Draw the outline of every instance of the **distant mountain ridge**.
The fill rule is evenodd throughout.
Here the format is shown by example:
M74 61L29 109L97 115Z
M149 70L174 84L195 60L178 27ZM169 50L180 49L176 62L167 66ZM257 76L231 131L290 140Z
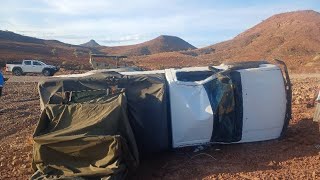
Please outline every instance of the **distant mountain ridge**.
M2 55L0 59L0 65L3 66L6 60L16 60L28 58L38 59L42 59L48 62L59 64L64 61L79 64L88 63L89 55L90 53L109 54L118 54L132 56L146 55L163 52L180 51L182 50L195 49L195 47L180 38L173 36L161 36L149 41L134 45L110 47L100 45L94 40L90 40L89 42L79 45L74 45L68 44L55 40L47 40L21 35L13 32L0 30L0 54Z
M107 47L103 49L101 49L101 51L109 54L117 54L133 56L147 55L165 52L179 51L195 49L197 48L180 38L175 36L162 35L156 38L139 44L123 46Z
M88 47L92 48L96 47L100 47L100 43L99 45L95 40L91 39L91 40L83 44L80 44L80 46Z
M41 39L36 38L22 35L14 33L15 32L8 31L4 31L0 30L0 40L4 40L17 42L32 43L43 43L43 40Z
M28 58L46 59L60 64L63 61L81 64L88 63L89 53L101 53L113 55L127 55L136 65L153 69L187 66L194 66L217 65L224 62L228 62L254 60L280 58L286 62L290 70L299 71L302 69L307 69L316 72L320 72L320 13L312 10L304 10L277 14L272 16L230 40L222 42L206 47L198 49L179 37L163 35L151 40L141 43L133 45L109 47L105 46L101 46L93 40L78 46L64 43L54 40L45 40L21 35L7 31L0 31L0 63L9 60Z

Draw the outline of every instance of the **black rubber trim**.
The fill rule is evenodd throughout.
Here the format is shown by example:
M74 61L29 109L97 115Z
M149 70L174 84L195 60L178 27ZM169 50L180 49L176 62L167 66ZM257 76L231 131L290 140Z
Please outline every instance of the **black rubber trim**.
M289 123L292 118L292 86L288 71L286 64L282 61L281 60L275 59L275 62L283 67L283 69L281 69L281 72L283 77L286 94L287 103L286 104L286 111L285 115L284 124L281 133L280 138L283 138L287 130Z
M235 107L235 111L237 119L237 126L235 130L236 133L238 138L237 139L239 142L242 138L243 126L243 99L242 88L241 73L237 71L234 71L230 72L230 77L234 85L234 89Z
M167 122L168 134L168 138L169 150L172 150L173 148L173 143L172 126L172 121L171 110L170 93L169 85L167 80L166 79L165 84L166 88L165 89L166 93L165 91L166 96L167 108Z

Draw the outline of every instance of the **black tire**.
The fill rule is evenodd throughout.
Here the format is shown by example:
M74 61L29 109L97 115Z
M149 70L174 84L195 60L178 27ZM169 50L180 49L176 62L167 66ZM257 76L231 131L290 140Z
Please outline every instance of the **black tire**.
M48 69L44 69L42 73L44 76L52 76L52 72Z
M19 76L23 75L23 71L19 68L15 68L17 69L13 69L13 71L12 71L15 76Z
M2 95L2 87L0 87L0 98Z

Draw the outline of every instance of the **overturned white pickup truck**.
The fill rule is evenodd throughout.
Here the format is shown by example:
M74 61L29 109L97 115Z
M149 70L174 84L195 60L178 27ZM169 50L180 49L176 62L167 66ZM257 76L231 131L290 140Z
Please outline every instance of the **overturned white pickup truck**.
M96 70L81 74L68 75L50 78L39 84L40 99L43 112L34 136L37 147L46 146L54 149L54 152L61 150L61 153L72 156L74 145L69 141L73 134L81 138L97 136L100 142L102 136L119 136L124 137L126 144L134 159L138 159L137 154L151 153L181 147L213 143L238 143L260 141L275 139L283 136L287 128L291 115L291 87L288 73L284 63L278 61L282 67L262 61L204 67L196 67L150 71L140 71ZM34 162L41 162L37 169L45 169L44 165L57 161L56 157L51 162L48 158L42 159L42 155L51 153L47 150L42 152L39 149L38 156L34 157ZM80 166L72 167L80 170ZM80 144L85 145L83 139ZM73 163L64 162L69 165ZM70 144L69 148L64 147ZM88 159L87 155L84 159Z

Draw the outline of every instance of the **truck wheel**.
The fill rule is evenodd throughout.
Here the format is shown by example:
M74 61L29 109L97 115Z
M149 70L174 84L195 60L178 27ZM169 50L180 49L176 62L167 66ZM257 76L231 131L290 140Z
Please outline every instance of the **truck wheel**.
M2 87L0 87L0 96L2 96Z
M19 76L23 75L23 73L21 69L15 69L14 68L13 73L15 76Z
M46 69L44 70L43 71L43 75L46 76L51 76L51 71L47 69Z

